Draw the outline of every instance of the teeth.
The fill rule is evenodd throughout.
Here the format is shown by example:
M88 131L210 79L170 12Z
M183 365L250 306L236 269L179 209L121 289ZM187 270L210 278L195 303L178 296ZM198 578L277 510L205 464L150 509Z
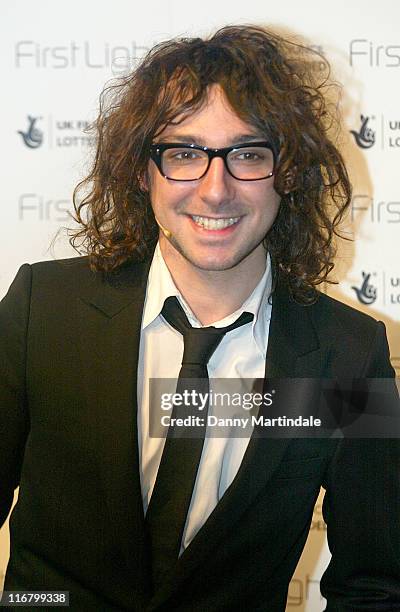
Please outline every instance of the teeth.
M197 224L206 229L211 230L218 230L223 229L232 225L238 222L240 217L233 218L215 219L210 218L196 215L192 215L191 217L195 222Z

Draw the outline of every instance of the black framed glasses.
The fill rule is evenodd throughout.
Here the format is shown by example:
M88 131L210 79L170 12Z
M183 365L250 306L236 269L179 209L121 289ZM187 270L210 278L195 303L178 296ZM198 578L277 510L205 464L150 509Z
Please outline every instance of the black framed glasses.
M194 144L178 143L169 143L151 144L150 149L150 157L154 162L163 177L176 181L192 181L202 178L208 171L211 161L216 157L221 157L229 174L237 180L252 181L270 178L274 174L275 160L275 154L272 146L268 141L262 142L253 142L221 148L211 148Z

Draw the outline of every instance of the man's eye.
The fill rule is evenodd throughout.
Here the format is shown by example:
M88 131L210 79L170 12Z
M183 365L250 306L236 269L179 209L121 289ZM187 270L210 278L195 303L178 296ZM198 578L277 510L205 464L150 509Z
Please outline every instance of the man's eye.
M176 156L177 158L182 159L188 160L189 159L193 159L197 157L197 156L194 152L190 151L182 151L184 152L177 153Z
M197 151L189 150L171 150L168 154L168 159L171 161L183 161L181 162L196 160L200 158L200 156Z
M235 159L238 161L259 161L263 159L259 154L259 153L252 151L241 151L239 152L233 156L233 159Z

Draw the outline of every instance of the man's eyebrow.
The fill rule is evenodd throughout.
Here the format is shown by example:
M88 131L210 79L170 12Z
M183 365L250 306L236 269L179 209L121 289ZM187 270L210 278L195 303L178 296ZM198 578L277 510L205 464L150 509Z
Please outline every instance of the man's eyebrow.
M259 141L261 140L262 141L266 140L266 136L260 133L248 133L250 134L245 134L237 135L233 140L233 144L241 144L245 142Z
M193 144L197 144L201 146L208 146L206 140L202 137L198 135L192 134L185 134L187 133L176 134L172 133L168 135L161 136L158 142L161 143L173 142L182 143ZM236 144L241 144L247 142L253 142L263 140L265 140L265 136L259 133L243 133L235 135L231 138L231 143L227 146L232 146Z

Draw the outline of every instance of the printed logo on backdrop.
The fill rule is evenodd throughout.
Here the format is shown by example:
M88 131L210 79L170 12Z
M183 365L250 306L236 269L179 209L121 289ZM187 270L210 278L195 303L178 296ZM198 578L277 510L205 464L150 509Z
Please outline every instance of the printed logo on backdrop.
M378 302L379 307L386 306L400 306L400 275L392 274L388 274L386 270L383 270L378 273L376 271L372 272L361 271L360 282L351 287L360 303L364 305L369 306Z
M353 39L349 41L349 60L350 66L360 67L381 68L400 68L400 44L382 44L381 41L377 42L373 40L363 39Z
M351 221L356 222L361 219L367 219L370 223L389 224L396 224L400 223L400 200L381 200L368 194L354 194L351 203Z
M389 303L394 304L396 304L400 306L400 275L396 277L395 276L391 277L388 279L389 283L389 289L390 293L389 298Z
M33 192L27 192L19 195L17 199L17 204L18 220L24 222L41 221L50 222L64 223L70 220L71 198L57 198Z
M382 114L377 117L374 115L367 115L361 114L359 118L359 123L349 130L353 136L356 143L361 149L369 149L373 147L375 143L379 141L379 147L383 150L391 150L400 148L400 120L388 117Z
M42 145L43 141L43 132L38 128L36 124L43 117L34 117L30 115L27 115L27 121L28 125L26 131L18 130L17 132L21 137L23 142L28 148L33 149L37 149Z
M62 45L53 46L43 44L33 40L20 40L15 43L14 52L15 66L19 69L62 69L83 70L81 68L110 71L114 75L123 74L129 70L149 51L149 47L139 44L134 40L124 44L114 45L108 42L82 41L69 41ZM154 41L154 46L158 41Z
M309 606L313 606L307 609L316 609L314 606L319 606L316 608L319 610L325 609L326 599L320 594L320 582L318 578L307 573L303 576L292 578L289 587L287 598L287 608L290 609L302 606L306 603Z
M370 117L362 115L360 117L361 125L358 131L354 130L350 130L351 134L353 135L356 142L359 147L365 149L371 148L375 143L375 132L368 125Z
M90 123L86 120L77 120L53 118L50 114L46 117L35 117L28 114L26 117L28 126L26 130L16 130L21 137L21 141L30 149L38 149L43 143L45 130L46 134L45 141L49 149L60 148L88 147L94 143L94 137L85 133ZM37 126L37 122L41 121L41 130ZM44 122L46 127L42 126Z
M371 274L369 273L362 272L362 281L360 287L352 286L352 288L355 292L359 302L365 305L369 305L375 302L377 297L377 289L370 281Z

